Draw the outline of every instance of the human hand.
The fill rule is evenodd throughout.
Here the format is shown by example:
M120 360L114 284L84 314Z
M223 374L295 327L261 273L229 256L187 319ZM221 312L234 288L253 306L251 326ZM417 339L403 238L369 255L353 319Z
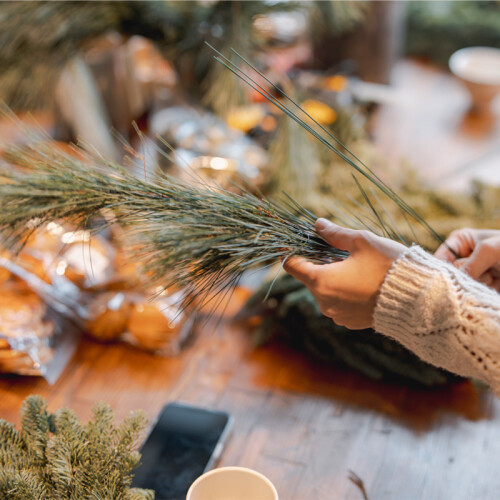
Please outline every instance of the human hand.
M439 247L435 254L437 258L453 263L458 268L470 275L473 278L499 291L500 291L500 230L489 230L464 228L451 233L444 244ZM456 257L449 249L453 249L460 257Z
M343 228L325 219L317 219L316 224L316 231L326 242L335 247L350 252L349 257L342 261L321 265L316 265L300 257L292 257L283 265L286 271L307 286L316 299L323 314L334 320L336 324L352 329L361 329L371 327L373 323L373 314L378 292L391 265L406 248L402 244L377 236L373 233Z

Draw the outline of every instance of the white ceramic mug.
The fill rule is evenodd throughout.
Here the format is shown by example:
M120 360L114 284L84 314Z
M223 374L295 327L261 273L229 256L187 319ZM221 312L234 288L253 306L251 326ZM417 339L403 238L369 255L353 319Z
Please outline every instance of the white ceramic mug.
M276 489L269 479L260 473L250 469L239 467L223 467L208 472L197 478L191 486L187 494L186 500L278 500L278 495Z

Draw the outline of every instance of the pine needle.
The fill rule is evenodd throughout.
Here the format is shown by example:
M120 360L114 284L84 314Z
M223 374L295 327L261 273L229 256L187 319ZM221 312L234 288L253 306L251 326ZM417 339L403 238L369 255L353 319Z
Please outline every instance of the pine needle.
M325 146L337 155L368 180L382 193L388 197L391 201L397 204L399 208L416 222L424 227L429 234L440 243L444 243L444 239L412 208L391 188L326 128L320 124L296 102L277 85L270 80L243 56L232 48L232 54L236 55L242 62L258 75L292 106L288 106L274 96L247 73L208 43L207 44L215 53L214 59L220 63L244 82L251 87L293 120L298 123ZM395 235L398 231L391 231L388 236ZM295 108L299 114L293 111Z
M29 230L54 220L65 220L84 227L91 216L98 215L101 210L112 211L115 221L126 229L126 242L132 258L141 265L148 285L185 290L184 306L200 306L222 293L229 284L234 285L245 271L282 262L293 255L301 255L318 264L347 258L348 253L331 247L319 237L314 228L315 216L289 198L274 202L258 197L243 188L239 194L202 183L198 177L191 184L163 174L148 175L147 181L135 176L122 166L101 158L82 155L78 158L42 142L35 142L30 145L12 148L5 153L6 160L22 169L0 168L0 234L6 247L21 247Z

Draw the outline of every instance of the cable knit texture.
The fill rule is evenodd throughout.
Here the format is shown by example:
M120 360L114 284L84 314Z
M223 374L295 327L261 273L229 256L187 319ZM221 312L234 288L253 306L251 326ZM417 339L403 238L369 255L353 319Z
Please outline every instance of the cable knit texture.
M474 280L451 265L438 260L418 246L413 246L396 260L381 287L374 314L374 327L379 332L396 339L427 362L461 375L479 379L491 386L496 395L500 397L500 296L497 292Z

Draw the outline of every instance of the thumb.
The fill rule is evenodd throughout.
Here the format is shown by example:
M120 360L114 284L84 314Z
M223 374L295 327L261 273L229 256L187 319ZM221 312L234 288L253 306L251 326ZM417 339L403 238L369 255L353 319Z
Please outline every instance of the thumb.
M475 248L470 256L460 260L459 268L476 280L496 264L498 263L498 251L488 243L487 239L486 241L479 243Z
M324 218L320 218L316 220L315 227L319 235L330 245L341 250L345 250L351 253L356 249L357 243L359 243L359 236L361 232L351 229L342 227L335 224Z

